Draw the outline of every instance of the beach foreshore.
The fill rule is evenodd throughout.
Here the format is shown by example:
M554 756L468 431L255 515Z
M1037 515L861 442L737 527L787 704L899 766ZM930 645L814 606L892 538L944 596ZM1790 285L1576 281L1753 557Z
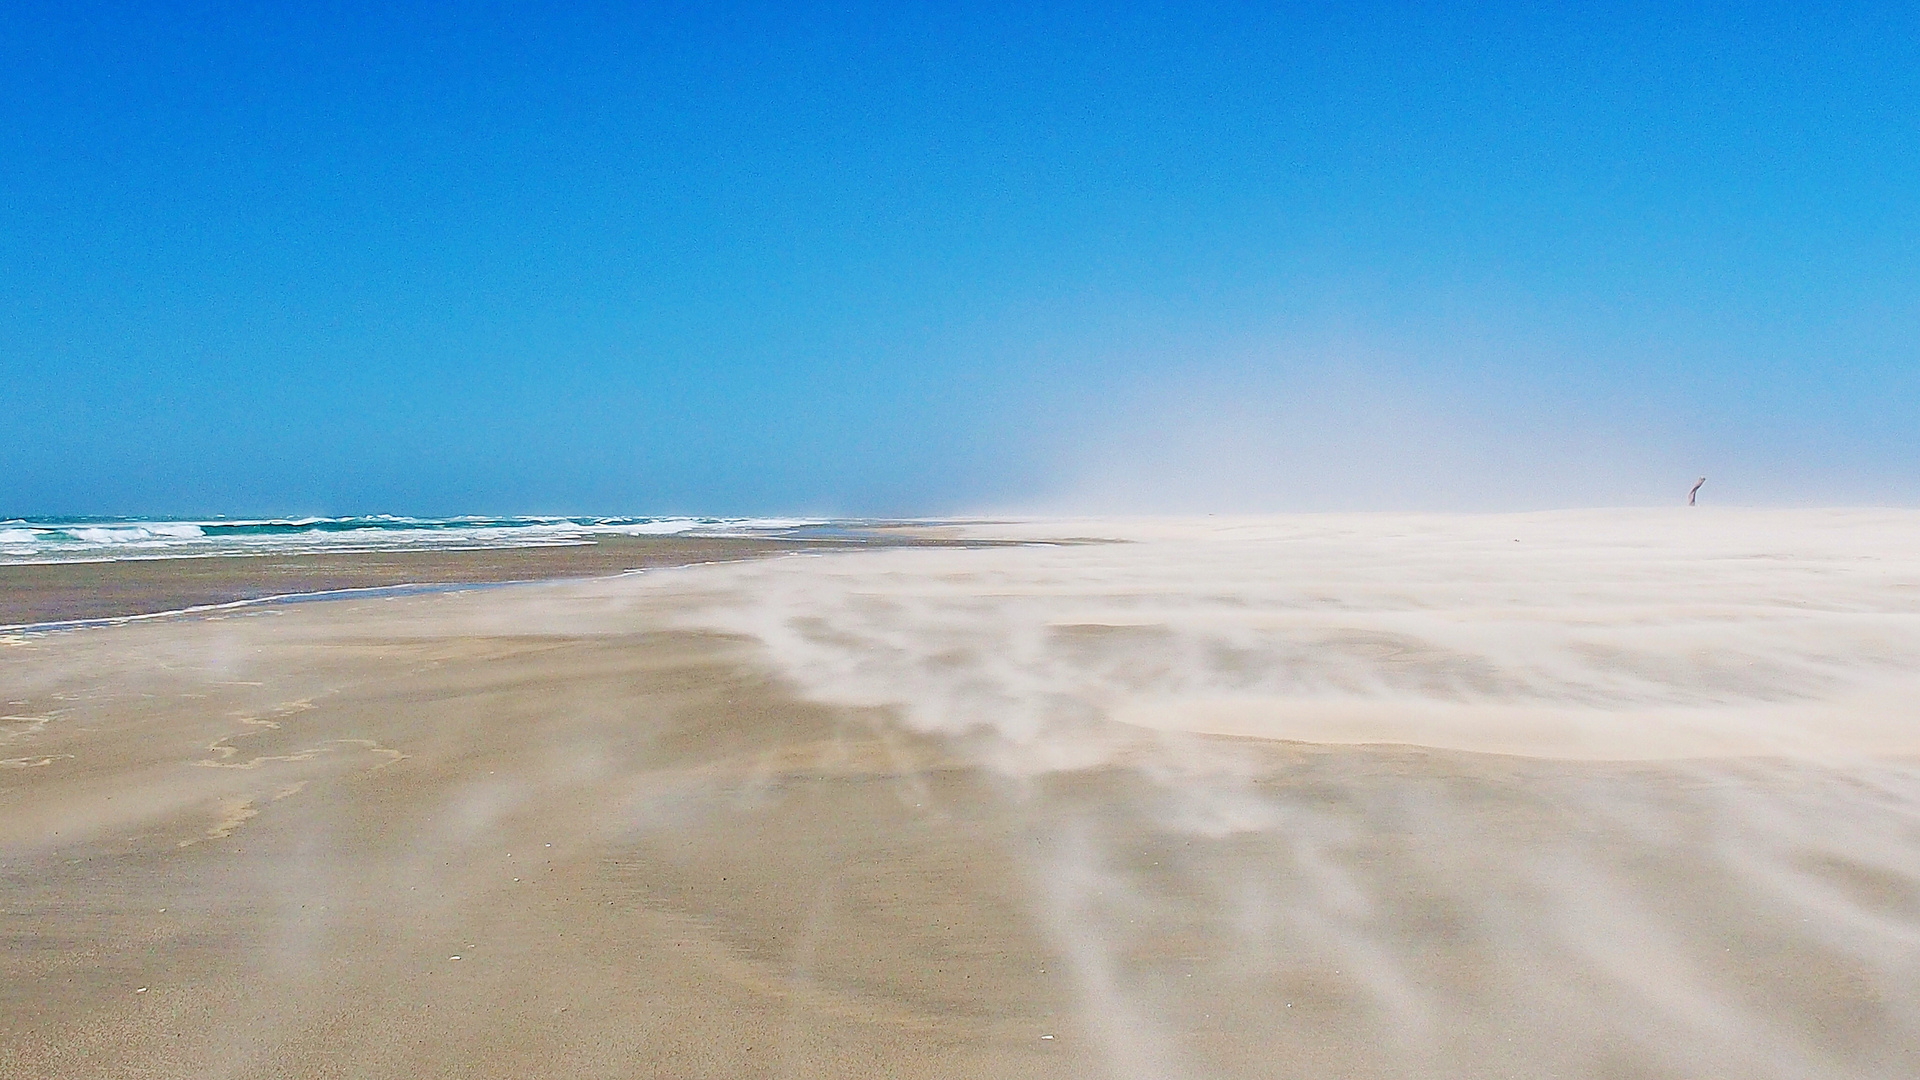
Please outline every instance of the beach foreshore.
M635 570L787 554L915 544L944 544L960 542L898 530L878 530L859 538L666 537L600 536L581 543L476 549L244 555L0 564L0 627L110 619L187 610L268 598L409 585L484 584L605 576Z
M738 560L764 547L698 547L704 566L504 588L388 594L0 637L0 1077L1121 1077L1853 1077L1920 1073L1920 776L1906 722L1916 624L1911 520L1895 518L1883 537L1791 519L1764 546L1751 526L1725 549L1626 547L1581 522L1283 522L1248 541L988 550L864 549L805 559ZM1332 700L1342 684L1370 700L1506 703L1492 728L1434 712L1383 730L1377 717L1254 708L1253 689L1280 701ZM1785 686L1884 717L1872 731L1831 733L1824 712L1765 714L1828 734L1818 744L1740 726L1749 701L1771 703ZM1589 732L1658 701L1694 738ZM1208 704L1224 685L1243 694L1230 731ZM1638 760L1595 753L1640 741Z

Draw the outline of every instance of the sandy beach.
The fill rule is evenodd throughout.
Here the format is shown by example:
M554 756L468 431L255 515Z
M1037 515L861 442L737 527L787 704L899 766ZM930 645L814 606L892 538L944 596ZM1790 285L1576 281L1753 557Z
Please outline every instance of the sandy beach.
M640 569L729 561L770 555L942 541L928 537L872 535L856 539L671 536L639 537L609 535L583 543L535 547L497 547L466 550L376 551L0 564L0 627L63 621L92 621L305 594L414 585L483 584L602 577Z
M646 573L594 578L635 552L473 556L473 560L612 559L570 572L438 579L584 578L494 589L374 596L0 638L0 1076L119 1077L1897 1077L1920 1069L1920 513L1776 511L1037 523L937 529L941 547L823 552L734 561L664 552ZM179 566L152 566L136 588L167 597L214 596ZM387 569L342 555L327 583L392 584ZM55 610L7 578L7 620ZM975 549L971 541L1118 540Z

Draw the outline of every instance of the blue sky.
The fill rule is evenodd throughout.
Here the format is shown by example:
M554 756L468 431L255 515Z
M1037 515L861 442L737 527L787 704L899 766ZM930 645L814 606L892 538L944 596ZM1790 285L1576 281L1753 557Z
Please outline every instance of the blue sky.
M8 5L0 15L0 513L608 512L929 514L1002 510L1480 509L1675 501L1704 472L1708 498L1747 503L1920 502L1920 29L1911 7L1710 10L1181 5L598 6L594 5Z

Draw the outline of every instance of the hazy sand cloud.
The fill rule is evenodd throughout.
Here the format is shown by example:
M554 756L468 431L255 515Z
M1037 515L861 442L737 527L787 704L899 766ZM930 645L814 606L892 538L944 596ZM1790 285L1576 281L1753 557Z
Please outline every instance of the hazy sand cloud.
M712 571L699 617L761 639L802 687L846 704L898 706L914 725L950 734L982 733L1017 749L1021 770L1083 766L1116 752L1140 731L1197 731L1321 742L1391 742L1550 757L1621 759L1764 755L1823 756L1913 751L1920 664L1920 516L1908 511L1752 511L1675 509L1474 516L1389 514L1138 520L1090 519L981 527L996 534L1119 538L1125 543L980 551L901 550L837 559L765 562Z
M1714 500L1765 502L1794 494L1729 464L1735 450L1694 429L1685 395L1677 385L1595 386L1587 366L1569 358L1570 345L1544 335L1492 336L1469 327L1436 324L1414 334L1287 324L1248 317L1232 327L1191 328L1183 333L1142 325L1131 343L1116 328L1086 328L1079 339L1034 347L1036 368L1048 372L1009 412L1021 418L996 437L1025 449L1037 482L1031 495L1002 505L1039 513L1160 513L1361 510L1489 510L1673 503L1700 472L1715 473Z
M1608 432L1544 403L1541 413L1509 401L1505 412L1446 399L1389 376L1303 379L1294 385L1245 387L1214 383L1155 386L1134 391L1097 416L1087 418L1053 451L1056 474L1052 508L1072 511L1167 512L1393 509L1499 509L1666 502L1691 465L1670 449Z
M911 729L951 739L1018 792L1033 833L1027 902L1067 963L1114 1076L1269 1075L1277 1060L1342 1046L1327 1063L1351 1075L1591 1075L1596 1068L1675 1076L1843 1077L1899 1073L1920 1024L1920 926L1913 913L1920 740L1920 513L1677 510L1479 515L1375 514L1202 519L1062 520L960 527L961 534L1120 542L969 551L890 551L719 567L618 585L671 605L682 622L748 636L810 698L892 715ZM1173 1028L1266 1032L1238 1064L1164 1036ZM1208 960L1168 946L1199 933L1228 944Z

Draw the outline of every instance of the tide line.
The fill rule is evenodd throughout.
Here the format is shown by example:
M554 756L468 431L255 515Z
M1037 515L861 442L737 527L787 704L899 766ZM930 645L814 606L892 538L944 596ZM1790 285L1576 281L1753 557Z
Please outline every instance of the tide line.
M356 598L378 598L384 596L417 595L487 589L516 585L539 584L547 578L494 582L411 583L280 594L154 612L96 618L0 625L0 634L31 634L113 626L136 622L195 616L260 606Z

